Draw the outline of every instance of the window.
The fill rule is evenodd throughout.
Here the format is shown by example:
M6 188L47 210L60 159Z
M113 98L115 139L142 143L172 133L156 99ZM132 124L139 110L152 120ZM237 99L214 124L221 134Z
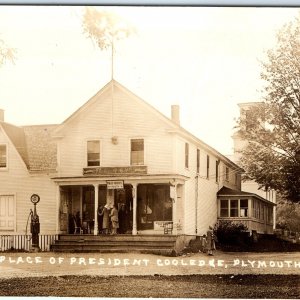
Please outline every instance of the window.
M239 174L235 173L235 185L239 184L238 183L238 175Z
M206 176L208 180L209 178L209 173L210 173L209 169L210 165L209 167L210 162L210 158L208 154L207 157L207 171Z
M248 217L248 199L241 199L240 202L240 217Z
M256 217L254 218L259 219L259 202L256 200L254 200L252 201L253 205L253 217Z
M223 200L220 200L220 217L224 217L225 218L230 217L234 218L241 217L247 217L249 216L248 209L248 199L233 199L229 200L225 199L221 199Z
M132 139L131 142L131 165L144 165L144 140L142 139Z
M260 203L260 211L259 218L262 220L264 220L264 208L265 208L263 203Z
M200 172L200 151L201 150L197 149L197 174L201 173Z
M219 180L219 160L216 160L216 182L220 181Z
M221 200L220 207L220 217L228 217L229 213L229 204L228 200Z
M188 168L189 166L189 144L187 143L185 143L185 168Z
M3 230L14 230L15 228L15 199L13 195L0 195L0 231Z
M268 223L273 224L273 207L268 207L268 215L267 219Z
M87 166L100 166L100 141L94 140L92 141L87 141Z
M238 217L238 200L230 200L230 217Z
M225 167L225 180L228 181L229 181L229 168L227 167Z
M7 149L6 145L0 145L0 168L6 168L7 166Z

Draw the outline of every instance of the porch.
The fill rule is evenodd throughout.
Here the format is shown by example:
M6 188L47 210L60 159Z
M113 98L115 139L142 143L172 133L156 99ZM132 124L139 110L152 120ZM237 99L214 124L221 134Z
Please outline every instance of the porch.
M58 209L57 224L57 234L91 234L95 236L109 233L113 224L105 225L106 216L100 214L104 207L110 212L114 205L118 211L119 223L118 234L147 235L182 234L182 224L183 222L181 212L178 214L180 208L183 200L183 190L186 177L177 175L149 175L136 177L134 176L125 175L121 177L102 177L58 178L53 180L57 183L57 205Z
M276 204L265 199L255 194L242 191L238 191L223 187L218 193L218 220L224 220L231 221L235 223L243 223L247 228L250 233L269 234L273 234L274 224L274 209Z

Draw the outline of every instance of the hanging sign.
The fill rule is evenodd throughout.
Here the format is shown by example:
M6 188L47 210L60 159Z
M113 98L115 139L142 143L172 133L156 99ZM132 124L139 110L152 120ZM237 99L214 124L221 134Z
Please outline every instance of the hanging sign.
M114 189L123 189L124 187L124 181L122 180L109 180L111 181L106 181L107 185L107 189L109 190Z

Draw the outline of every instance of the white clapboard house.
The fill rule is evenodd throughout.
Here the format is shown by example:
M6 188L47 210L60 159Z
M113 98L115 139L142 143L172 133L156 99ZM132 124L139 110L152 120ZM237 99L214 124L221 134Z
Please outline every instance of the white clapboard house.
M175 243L177 248L181 248L194 238L202 235L221 218L230 218L244 221L250 230L253 225L262 221L256 217L256 205L263 205L267 211L272 210L272 204L259 196L241 191L241 177L242 169L226 157L181 127L178 106L172 106L171 119L165 116L113 79L95 95L61 124L18 127L5 122L3 110L1 111L0 130L0 222L1 250L10 247L27 249L30 242L29 221L29 213L33 206L30 200L31 194L39 194L40 200L36 207L40 220L40 247L48 251L55 240L54 248L64 241L72 248L72 240L93 242L93 250L98 251L96 238L115 243L106 245L107 250L112 250L127 238L126 243L143 238L154 245L154 241L166 241L167 236ZM99 233L98 207L107 204L125 208L126 226L125 235L105 236ZM80 221L80 225L74 221L76 216Z

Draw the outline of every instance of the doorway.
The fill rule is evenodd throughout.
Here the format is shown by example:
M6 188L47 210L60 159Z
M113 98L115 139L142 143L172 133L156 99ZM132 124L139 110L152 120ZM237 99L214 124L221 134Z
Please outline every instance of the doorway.
M132 186L130 185L124 185L124 189L117 189L113 190L114 192L114 203L116 207L118 210L119 222L119 226L118 233L123 234L130 233L131 235L133 223L133 207Z

